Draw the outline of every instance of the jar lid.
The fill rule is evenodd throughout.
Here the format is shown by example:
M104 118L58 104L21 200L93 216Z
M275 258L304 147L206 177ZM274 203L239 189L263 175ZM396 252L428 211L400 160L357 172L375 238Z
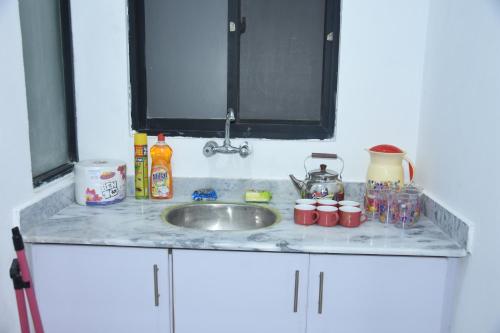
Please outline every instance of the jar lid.
M370 148L369 151L375 152L386 153L404 153L404 151L397 147L392 145L386 144L380 144L382 145L377 145Z

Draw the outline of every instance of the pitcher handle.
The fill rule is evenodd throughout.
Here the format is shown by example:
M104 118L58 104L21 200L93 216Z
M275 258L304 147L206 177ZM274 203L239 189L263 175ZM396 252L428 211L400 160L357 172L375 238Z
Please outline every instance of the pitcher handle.
M408 162L409 169L409 173L410 183L413 181L415 168L413 163L409 158L405 156L404 159L407 163Z

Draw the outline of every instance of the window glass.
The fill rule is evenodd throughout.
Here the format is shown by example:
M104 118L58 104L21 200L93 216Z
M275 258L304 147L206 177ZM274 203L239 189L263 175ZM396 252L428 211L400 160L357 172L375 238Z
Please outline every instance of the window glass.
M324 0L241 0L241 16L245 18L246 28L240 39L240 68L239 113L241 119L267 119L319 121L321 113L321 95L323 63Z
M19 3L21 23L26 90L28 110L30 146L31 155L32 173L34 178L38 177L71 162L72 158L70 153L69 126L71 119L68 115L63 47L63 37L61 17L61 2L57 0L21 0Z
M227 17L228 8L227 0L212 0L208 1L192 0L145 0L145 48L147 87L147 114L149 118L193 118L210 119L225 118L227 103Z
M234 110L235 120L231 124L231 136L245 138L306 139L324 139L333 137L335 120L340 14L340 0L129 0L130 46L130 71L132 94L132 128L152 135L162 132L171 136L224 137L224 120L228 109Z

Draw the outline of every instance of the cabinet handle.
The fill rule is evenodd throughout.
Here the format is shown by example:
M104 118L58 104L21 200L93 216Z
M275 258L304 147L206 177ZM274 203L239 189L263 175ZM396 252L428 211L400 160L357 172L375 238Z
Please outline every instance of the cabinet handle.
M294 298L293 311L296 312L297 312L298 308L298 301L299 283L299 270L296 270L295 273L295 277L294 294Z
M318 307L318 314L322 314L323 302L323 286L324 276L324 272L320 272L319 279L319 288Z
M158 289L158 272L159 270L158 265L154 264L153 266L154 290L154 302L155 306L159 306L159 299L160 295Z

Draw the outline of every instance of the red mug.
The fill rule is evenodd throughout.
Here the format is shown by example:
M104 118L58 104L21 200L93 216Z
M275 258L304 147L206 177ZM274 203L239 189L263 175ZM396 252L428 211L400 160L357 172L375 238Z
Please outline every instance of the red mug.
M304 204L307 205L311 205L316 206L317 202L315 199L297 199L295 203L296 205L300 205Z
M349 206L360 207L360 203L355 201L347 200L343 200L338 202L339 206L340 207L345 206Z
M359 207L351 206L341 206L339 210L340 210L340 224L345 227L357 227L361 224L365 222L367 220L367 216L366 215L362 213L362 211Z
M300 205L295 205L294 210L294 220L296 224L307 225L311 225L316 223L319 217L319 215L317 211L315 206L303 204L298 204Z
M325 227L331 227L337 225L337 224L339 220L338 208L333 206L318 206L317 209L319 216L318 220L318 224Z
M338 202L336 200L328 199L320 199L318 200L317 201L317 205L320 206L334 206L338 207Z

